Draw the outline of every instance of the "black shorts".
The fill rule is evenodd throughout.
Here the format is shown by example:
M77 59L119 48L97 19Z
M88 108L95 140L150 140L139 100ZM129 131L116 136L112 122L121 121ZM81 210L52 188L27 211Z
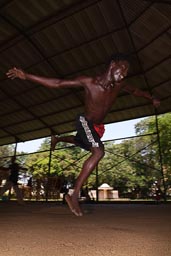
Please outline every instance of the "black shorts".
M102 147L103 145L98 134L95 130L92 122L88 121L84 116L80 115L77 120L76 125L77 133L75 137L75 141L76 145L77 145L82 148L89 151L91 147Z

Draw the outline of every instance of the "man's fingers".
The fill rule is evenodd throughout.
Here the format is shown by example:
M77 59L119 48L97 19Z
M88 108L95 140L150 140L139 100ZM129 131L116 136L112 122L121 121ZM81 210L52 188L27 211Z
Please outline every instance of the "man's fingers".
M16 74L11 71L8 71L6 74L8 78L12 79L16 78Z

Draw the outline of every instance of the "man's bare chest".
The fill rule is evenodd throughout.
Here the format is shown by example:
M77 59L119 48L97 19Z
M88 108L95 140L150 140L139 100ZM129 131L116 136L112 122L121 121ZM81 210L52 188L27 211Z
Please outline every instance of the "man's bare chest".
M114 102L116 98L120 92L121 90L121 86L114 86L116 87L112 87L107 89L98 89L91 91L89 95L88 96L89 100L91 100L91 101L103 104L108 102L109 104Z

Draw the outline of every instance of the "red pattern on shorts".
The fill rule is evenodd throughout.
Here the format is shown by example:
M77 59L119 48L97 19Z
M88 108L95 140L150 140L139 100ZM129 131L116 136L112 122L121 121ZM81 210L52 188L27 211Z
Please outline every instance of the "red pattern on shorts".
M105 129L104 124L95 124L93 125L95 130L98 134L100 138L102 137L105 131Z

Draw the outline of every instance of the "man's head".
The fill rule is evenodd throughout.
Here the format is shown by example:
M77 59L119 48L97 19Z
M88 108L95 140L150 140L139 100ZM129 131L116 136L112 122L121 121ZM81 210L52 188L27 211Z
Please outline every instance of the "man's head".
M121 82L127 75L129 67L129 60L128 55L120 53L119 53L111 56L110 61L111 80L114 82Z

